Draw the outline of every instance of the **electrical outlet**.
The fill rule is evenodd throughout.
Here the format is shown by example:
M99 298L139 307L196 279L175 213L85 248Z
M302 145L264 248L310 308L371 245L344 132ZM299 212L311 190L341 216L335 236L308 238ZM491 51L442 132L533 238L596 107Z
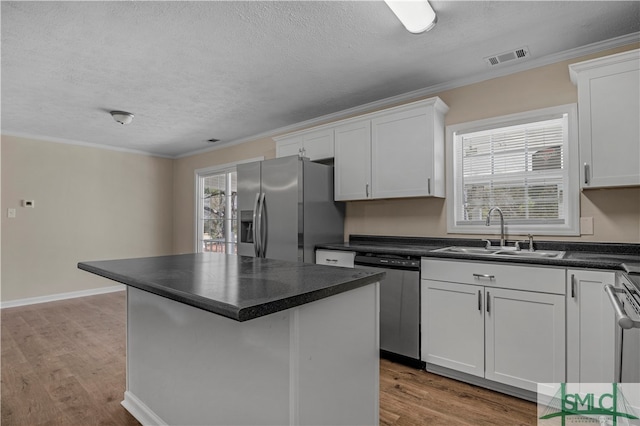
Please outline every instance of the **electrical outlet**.
M580 234L583 235L592 235L594 234L594 230L593 217L581 217L580 220Z
M10 218L16 218L16 209L14 208L9 208L7 211L7 217Z

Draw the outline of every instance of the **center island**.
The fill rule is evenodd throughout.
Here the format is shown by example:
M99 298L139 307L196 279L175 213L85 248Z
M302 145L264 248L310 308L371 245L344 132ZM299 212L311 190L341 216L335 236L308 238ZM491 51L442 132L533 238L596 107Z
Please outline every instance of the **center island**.
M133 259L80 262L78 268L127 285L127 380L123 406L144 425L377 425L379 421L379 283L384 273L215 253L200 253Z

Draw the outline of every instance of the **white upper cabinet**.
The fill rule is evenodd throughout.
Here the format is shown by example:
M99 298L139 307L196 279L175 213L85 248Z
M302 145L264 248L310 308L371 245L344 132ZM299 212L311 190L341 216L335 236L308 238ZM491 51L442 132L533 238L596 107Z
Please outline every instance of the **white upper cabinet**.
M295 155L307 157L313 161L334 158L335 188L335 201L342 201L407 197L445 197L444 166L444 117L449 108L439 97L427 99L343 120L275 138L276 142L276 157Z
M372 184L374 198L430 196L444 197L444 110L446 106L438 99L429 104L398 112L389 113L372 120L372 144Z
M334 163L335 189L334 196L336 201L349 200L358 200L370 198L371 192L370 188L371 176L371 124L369 120L351 122L335 128L335 158Z
M333 129L326 129L303 134L302 146L303 156L309 158L313 161L314 160L326 159L334 157L334 133Z
M284 157L294 155L302 155L302 135L297 135L276 140L276 158Z
M572 82L578 87L580 156L581 162L581 184L583 188L593 188L640 185L640 127L639 123L640 111L640 49L569 65Z
M286 136L281 138L276 138L276 158L294 155L306 157L313 161L334 158L334 132L332 128L326 128L324 129L307 131Z
M427 196L445 197L444 176L444 116L449 107L437 97L358 117L358 121L349 121L335 129L335 200L351 200Z

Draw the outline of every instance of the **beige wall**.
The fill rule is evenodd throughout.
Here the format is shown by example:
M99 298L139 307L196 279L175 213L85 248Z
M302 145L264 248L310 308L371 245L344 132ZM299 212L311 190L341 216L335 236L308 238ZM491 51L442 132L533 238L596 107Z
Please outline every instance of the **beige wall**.
M446 234L446 208L444 199L432 199L417 198L411 199L364 201L347 203L347 220L345 226L345 239L350 234L440 237L464 238L496 238L496 234L477 235ZM579 237L557 237L536 235L536 239L549 240L640 243L640 188L622 188L618 189L585 190L580 197L581 209L581 216L593 218L593 235L583 235ZM508 236L513 239L513 235Z
M275 157L275 142L268 138L174 160L93 148L3 136L0 147L2 197L1 244L1 300L5 301L109 286L113 283L78 270L75 263L82 260L134 257L194 252L194 170L257 157L271 158ZM438 94L451 108L445 120L447 125L562 104L577 102L577 90L569 80L568 64L639 47L637 44L446 91ZM443 199L416 198L351 202L347 204L345 235L354 234L448 237L461 237L446 233L446 205ZM640 187L584 191L581 196L581 216L593 218L594 234L571 238L559 237L554 239L587 241L640 242ZM20 208L20 200L35 199L36 209ZM5 210L10 207L17 209L17 218L8 220Z
M174 253L194 253L195 245L194 225L195 217L194 207L195 185L195 170L213 166L227 164L251 158L263 157L267 159L275 157L275 143L270 139L262 139L247 143L178 159L174 163L174 186L173 190L174 204L174 220L173 225Z
M568 64L640 47L639 43L498 78L431 95L440 97L451 107L445 119L448 125L547 107L577 102L577 88L570 82ZM446 234L446 203L441 199L414 198L407 199L348 202L345 226L345 239L351 234L447 237L465 237L459 234ZM581 241L640 242L640 188L588 190L581 195L581 216L593 218L594 234L577 237L563 237L535 236L540 239L553 239ZM264 155L266 159L275 155L275 143L270 139L257 141L190 157L176 161L174 187L174 246L177 252L193 252L193 169ZM473 238L485 237L477 235L469 235ZM494 233L485 236L494 237Z
M640 43L593 55L554 64L454 89L437 94L450 107L445 124L449 125L569 103L577 103L577 88L570 80L568 68L569 64L640 47ZM348 204L345 228L345 238L352 234L452 237L465 237L459 234L447 234L446 222L446 205L443 199L413 199L352 202ZM593 217L594 234L577 237L559 237L535 236L542 239L561 240L627 242L640 243L640 188L585 190L580 197L581 217ZM485 237L475 234L472 238ZM485 236L494 237L494 233Z
M77 261L162 255L172 253L172 208L173 160L122 152L6 136L1 136L2 216L1 222L2 244L2 277L1 298L3 302L14 300L112 286L116 283L76 269ZM35 199L35 209L20 207L23 199ZM7 208L17 208L16 219L7 218Z

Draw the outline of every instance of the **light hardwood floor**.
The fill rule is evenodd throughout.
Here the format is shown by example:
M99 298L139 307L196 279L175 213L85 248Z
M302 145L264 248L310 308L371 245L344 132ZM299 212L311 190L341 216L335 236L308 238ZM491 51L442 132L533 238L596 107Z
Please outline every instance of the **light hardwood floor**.
M14 308L3 309L1 317L1 421L3 426L18 425L132 425L140 424L120 405L125 388L125 291L107 294ZM536 409L535 404L383 360L380 362L380 424L388 425L536 425Z

